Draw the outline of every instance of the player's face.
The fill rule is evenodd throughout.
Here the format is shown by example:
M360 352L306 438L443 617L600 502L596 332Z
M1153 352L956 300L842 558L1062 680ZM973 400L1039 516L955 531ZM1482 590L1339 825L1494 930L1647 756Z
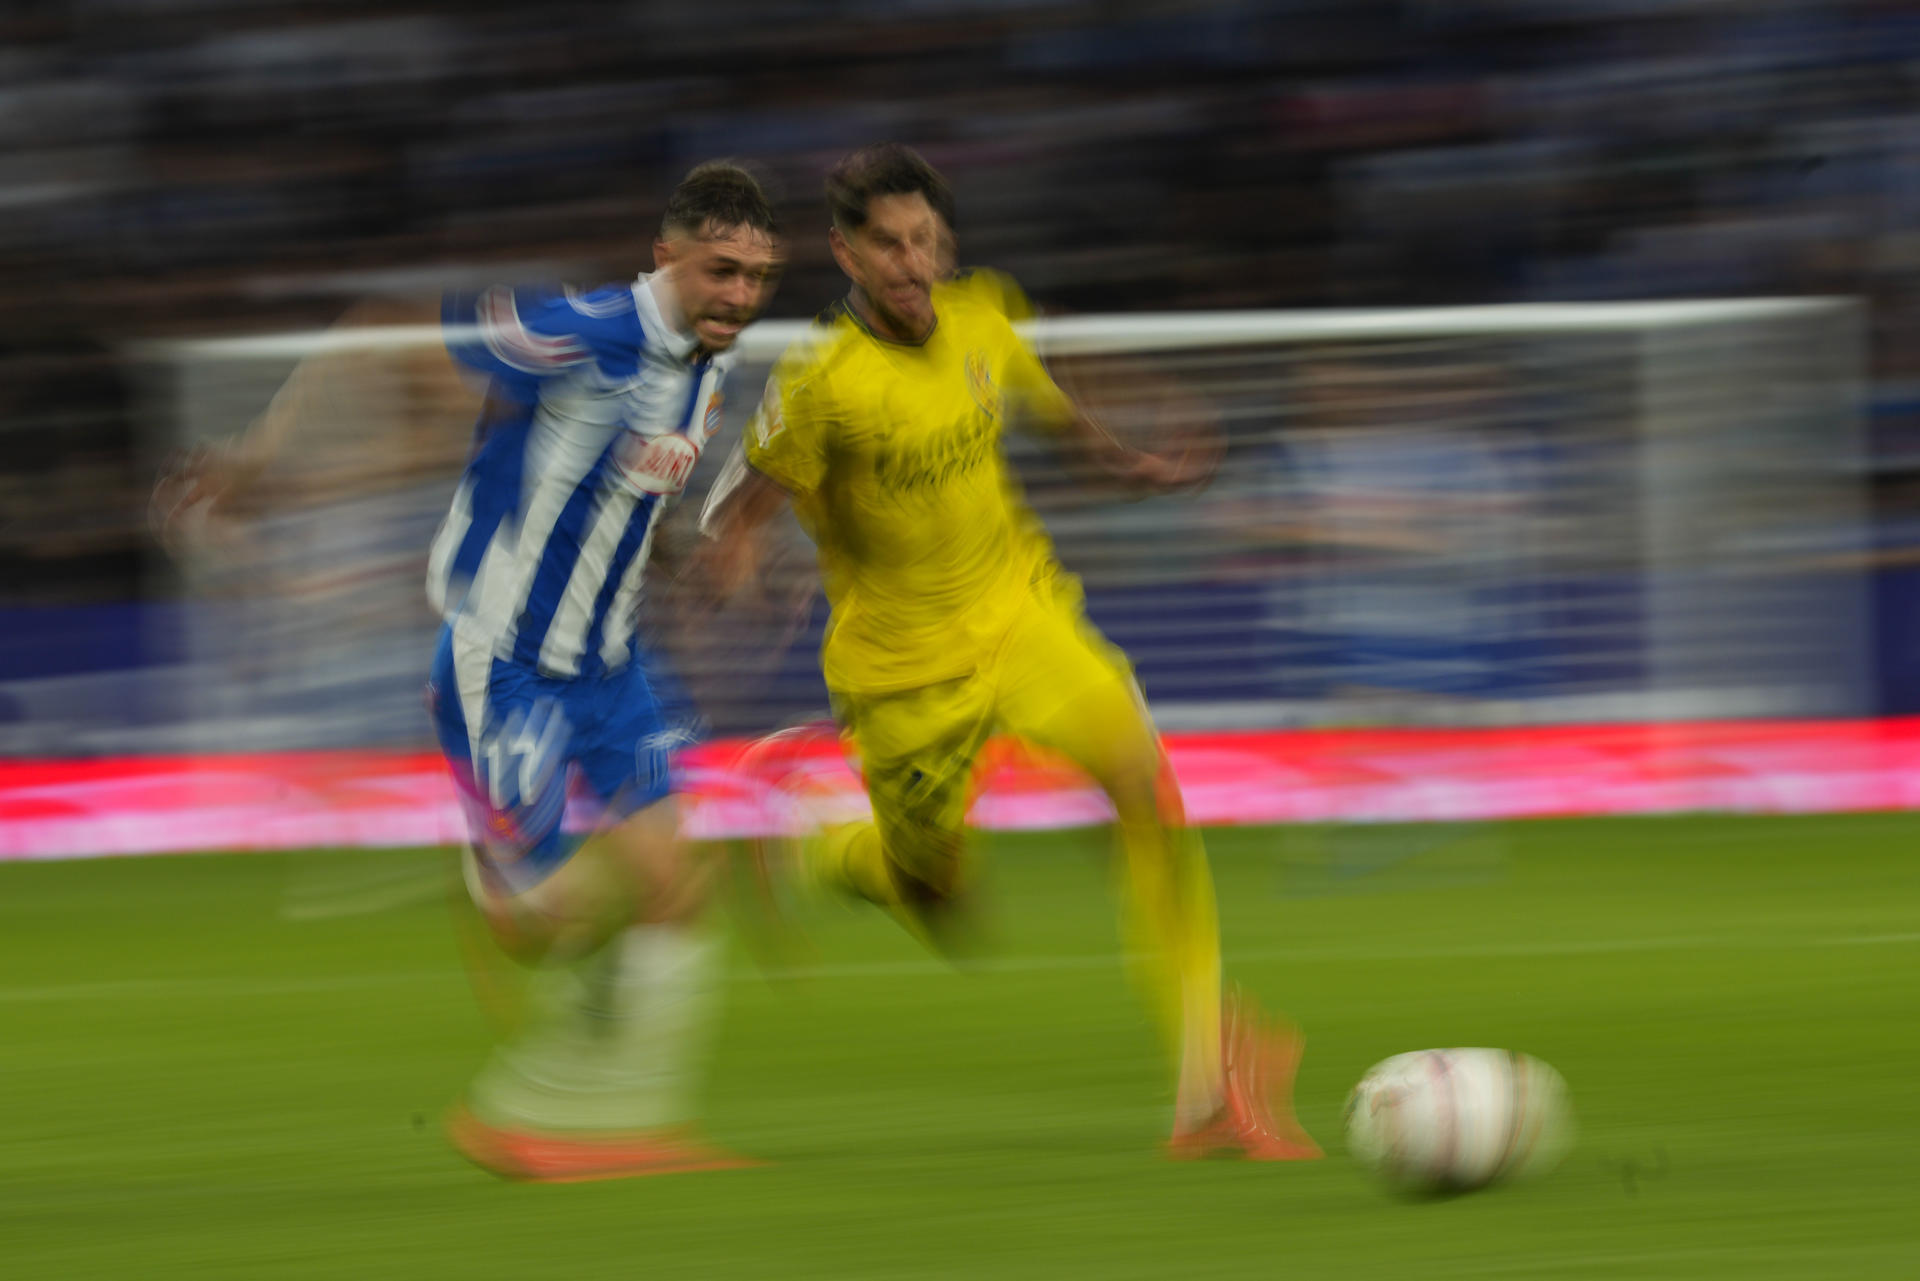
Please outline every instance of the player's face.
M777 244L763 232L747 227L716 229L710 226L701 234L682 235L655 242L656 266L669 275L686 324L707 351L718 352L730 348L743 328L763 310L773 294L783 260Z
M951 258L951 234L921 193L880 195L869 202L867 222L844 236L837 227L829 234L836 260L852 281L872 314L866 317L884 336L905 341L920 341L931 331L935 320L930 289Z

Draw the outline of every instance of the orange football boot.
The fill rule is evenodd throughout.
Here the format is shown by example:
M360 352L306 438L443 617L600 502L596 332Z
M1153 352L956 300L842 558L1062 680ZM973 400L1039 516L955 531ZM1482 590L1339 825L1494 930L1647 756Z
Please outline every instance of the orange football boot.
M685 1128L587 1134L544 1132L495 1126L479 1119L464 1105L456 1105L446 1117L446 1131L455 1148L476 1165L503 1178L534 1182L566 1183L750 1167L761 1163L709 1145Z
M1230 992L1223 1003L1222 1020L1224 1097L1217 1113L1196 1127L1176 1129L1168 1143L1168 1155L1174 1159L1233 1158L1261 1161L1313 1160L1325 1155L1295 1119L1292 1106L1293 1082L1304 1044L1296 1028L1283 1022L1262 1027L1257 1011L1240 993Z

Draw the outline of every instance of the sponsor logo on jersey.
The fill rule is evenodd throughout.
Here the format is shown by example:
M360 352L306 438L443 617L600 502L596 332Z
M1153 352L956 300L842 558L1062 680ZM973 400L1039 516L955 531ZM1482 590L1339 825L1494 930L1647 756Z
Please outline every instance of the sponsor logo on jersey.
M615 461L628 482L642 493L667 495L681 492L699 457L700 447L684 436L675 433L649 438L629 432L616 450Z
M993 458L999 444L990 419L974 414L964 414L946 429L936 429L918 438L894 443L893 448L877 452L874 459L875 477L884 484L907 489L936 488L969 474Z

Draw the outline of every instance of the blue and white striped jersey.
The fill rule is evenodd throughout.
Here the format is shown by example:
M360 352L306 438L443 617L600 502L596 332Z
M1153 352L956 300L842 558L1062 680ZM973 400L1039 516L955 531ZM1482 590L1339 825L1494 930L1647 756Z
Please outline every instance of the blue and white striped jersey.
M719 421L723 380L736 354L709 355L667 322L648 276L632 284L550 294L496 287L478 295L449 295L443 306L447 346L457 361L491 376L493 399L520 407L479 442L432 548L428 596L457 633L510 660L558 677L593 677L622 666L632 657L637 606L654 527L665 506L680 492Z

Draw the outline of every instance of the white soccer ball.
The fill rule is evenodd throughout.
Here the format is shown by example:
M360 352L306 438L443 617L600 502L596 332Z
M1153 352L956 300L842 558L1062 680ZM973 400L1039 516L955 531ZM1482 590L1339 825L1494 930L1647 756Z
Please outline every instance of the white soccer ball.
M1574 1127L1565 1082L1552 1067L1530 1056L1502 1049L1455 1048L1418 1051L1393 1056L1370 1069L1351 1092L1345 1109L1348 1150L1365 1167L1403 1189L1418 1191L1458 1191L1481 1187L1504 1178L1540 1175L1557 1165L1572 1143Z

